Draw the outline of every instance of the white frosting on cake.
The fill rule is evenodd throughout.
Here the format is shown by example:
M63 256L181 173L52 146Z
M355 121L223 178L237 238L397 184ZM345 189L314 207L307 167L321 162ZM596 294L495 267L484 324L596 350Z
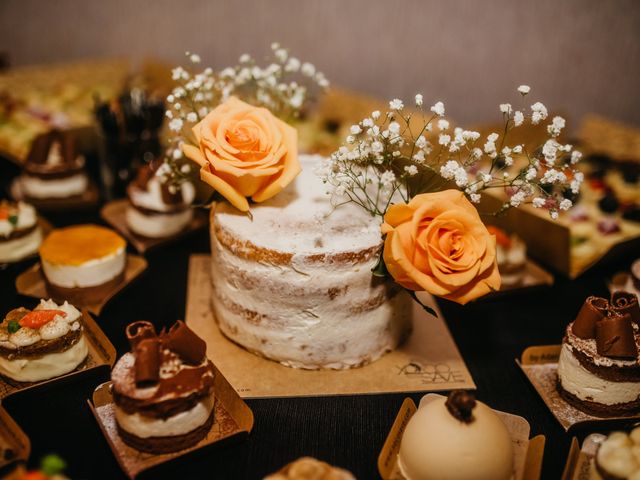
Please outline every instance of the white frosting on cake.
M142 415L139 413L128 414L117 406L115 406L115 414L116 420L119 426L126 431L136 436L141 438L174 436L186 434L200 427L206 423L210 416L215 404L213 395L209 395L190 409L166 418L155 418Z
M88 187L88 178L84 171L64 178L46 179L25 174L20 177L20 183L23 193L29 197L38 199L51 198L65 198L73 196L80 195L86 191Z
M42 233L40 228L36 227L32 232L24 236L7 241L0 242L0 263L7 262L14 262L36 253L42 241Z
M21 358L10 360L8 358L0 356L0 374L4 375L20 382L33 382L40 381L56 377L71 372L83 362L88 353L88 347L83 334L76 344L64 351L46 354L37 358ZM19 330L27 330L23 328Z
M391 284L374 278L371 271L378 258L381 246L380 222L358 206L349 204L334 209L322 181L314 172L321 159L313 156L301 156L302 172L290 186L269 201L251 206L251 218L225 203L218 204L212 214L212 304L216 318L223 333L249 350L293 367L308 368L349 368L370 362L396 347L410 328L410 299Z
M23 202L18 202L15 204L9 204L9 209L11 214L16 216L17 220L15 224L10 221L9 218L5 219L0 219L0 237L7 237L16 230L22 230L33 227L37 221L37 214L35 209L33 206Z
M158 176L154 176L148 181L146 190L134 187L136 185L130 185L129 190L130 200L136 205L140 207L158 212L169 212L175 208L175 205L170 205L164 202L162 194L162 184ZM195 188L193 184L189 182L183 182L180 186L184 206L190 206L195 198Z
M640 382L615 382L601 378L583 367L573 353L570 346L564 343L562 347L558 364L558 375L560 383L563 389L582 400L595 402L606 405L612 405L637 401L640 397Z
M55 285L66 288L87 287L101 285L116 277L124 270L126 262L126 249L123 247L114 253L99 259L93 259L78 265L71 265L53 264L43 259L41 263L45 274L49 282Z
M177 234L183 230L189 223L193 217L193 210L190 208L174 213L170 213L154 214L148 215L129 205L126 210L126 221L128 226L134 233L150 238L162 238Z

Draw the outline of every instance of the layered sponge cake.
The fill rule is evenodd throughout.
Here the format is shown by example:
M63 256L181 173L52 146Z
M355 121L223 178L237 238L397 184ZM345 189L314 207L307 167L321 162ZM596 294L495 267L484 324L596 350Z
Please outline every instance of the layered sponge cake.
M41 263L49 294L54 298L68 300L74 303L85 304L102 300L107 292L123 280L126 263L126 242L122 237L110 229L94 225L79 225L55 230L45 239L40 248Z
M212 288L212 307L221 332L250 351L292 367L315 369L322 368L343 369L364 365L395 349L411 328L410 300L397 285L374 277L371 270L378 260L382 246L379 221L357 206L348 204L336 208L331 202L324 185L315 172L322 159L312 156L301 156L302 172L291 185L276 197L262 203L252 205L250 217L225 203L218 203L211 212Z
M640 412L640 334L639 330L640 310L635 294L624 292L615 292L610 300L594 296L587 298L576 319L568 326L563 340L558 367L558 388L561 395L578 409L597 416L612 416Z

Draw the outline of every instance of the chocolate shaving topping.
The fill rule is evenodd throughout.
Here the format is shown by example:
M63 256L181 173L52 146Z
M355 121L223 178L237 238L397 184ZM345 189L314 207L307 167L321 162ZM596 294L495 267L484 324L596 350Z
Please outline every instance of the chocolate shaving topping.
M637 296L633 293L624 291L615 291L611 297L611 306L613 311L620 314L629 314L633 322L640 325L640 307Z
M206 358L206 343L191 330L186 325L183 321L178 320L163 337L163 344L170 350L179 355L184 362L191 365L198 365Z
M591 296L586 299L577 316L572 326L572 332L578 337L584 339L590 339L595 338L596 328L596 323L606 317L609 307L609 302L604 298L593 296Z
M475 397L469 392L462 390L454 390L449 395L445 403L445 405L452 416L460 421L468 424L473 421L473 410L476 405Z
M596 327L596 345L598 354L608 357L619 358L637 358L638 352L632 325L632 320L629 314L620 315L612 311L609 316L597 322Z
M146 338L139 341L135 347L134 351L135 359L135 381L138 386L152 385L158 382L160 378L160 367L162 362L161 357L161 339L157 338Z

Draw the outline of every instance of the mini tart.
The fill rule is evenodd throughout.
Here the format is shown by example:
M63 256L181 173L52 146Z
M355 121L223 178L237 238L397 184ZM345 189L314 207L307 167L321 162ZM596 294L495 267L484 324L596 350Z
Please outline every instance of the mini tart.
M42 240L42 231L38 224L38 219L36 211L34 207L23 202L13 203L15 202L0 201L0 263L11 262L18 261L37 252Z
M123 238L110 229L94 225L81 225L54 230L45 240L40 247L40 255L45 279L49 293L55 298L63 298L80 303L89 303L101 300L107 292L123 280L126 263L126 243Z
M564 399L578 409L593 415L605 417L623 415L640 411L640 360L610 358L598 354L595 339L581 339L572 332L573 322L567 326L562 346L558 368L558 391ZM633 324L636 345L640 348L640 333L637 325Z
M135 382L135 356L131 353L126 354L115 364L111 375L116 419L120 436L126 443L140 451L157 454L178 451L194 445L207 435L213 422L215 401L213 392L214 378L214 368L211 362L206 359L199 365L191 366L184 364L176 354L164 348L160 369L160 381L156 385L140 387Z
M592 467L590 470L590 478L593 480L625 480L627 479L636 480L640 479L640 428L635 428L629 433L619 431L611 433L599 446L595 457L592 462Z
M40 304L32 311L25 308L14 309L7 314L0 325L0 374L16 382L34 382L46 380L71 372L84 362L88 354L88 346L85 339L81 319L81 313L73 306L67 303L59 305L52 301L41 300ZM46 322L36 325L26 322L33 314L43 316Z

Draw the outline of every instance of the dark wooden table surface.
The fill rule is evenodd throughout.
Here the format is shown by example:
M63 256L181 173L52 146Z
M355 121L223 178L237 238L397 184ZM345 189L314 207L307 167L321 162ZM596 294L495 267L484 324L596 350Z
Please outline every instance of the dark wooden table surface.
M530 422L533 435L544 434L546 438L542 479L558 479L563 470L571 438L562 430L513 361L527 346L560 343L565 325L574 317L585 297L591 294L607 295L605 280L617 271L627 268L637 254L632 254L606 266L595 269L572 281L558 276L554 287L527 291L482 301L463 307L443 300L440 304L450 330L477 385L477 398L497 409L523 416ZM377 456L403 399L408 396L418 401L421 394L390 394L334 397L248 400L256 418L253 433L242 442L204 453L196 458L151 472L141 478L185 478L258 479L301 456L310 455L350 470L360 479L377 479ZM68 474L72 479L115 479L124 477L86 404L97 384L108 380L108 372L100 376L55 387L38 395L22 396L16 401L5 402L5 407L31 439L32 448L31 465L37 465L39 457L51 452L59 453L69 463ZM97 321L122 355L128 348L123 328L134 320L149 319L161 327L184 317L188 259L191 254L209 251L207 231L146 255L150 266L145 274L107 305ZM21 305L34 306L36 301L17 295L14 284L16 276L30 265L24 263L0 270L0 314ZM45 215L56 227L83 222L101 223L97 211ZM0 180L4 183L15 172L0 163ZM579 432L580 439L588 432Z

